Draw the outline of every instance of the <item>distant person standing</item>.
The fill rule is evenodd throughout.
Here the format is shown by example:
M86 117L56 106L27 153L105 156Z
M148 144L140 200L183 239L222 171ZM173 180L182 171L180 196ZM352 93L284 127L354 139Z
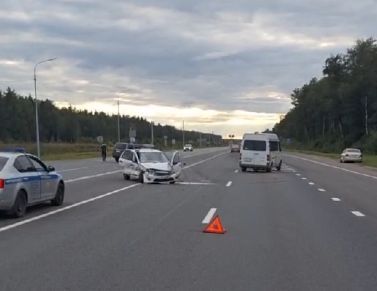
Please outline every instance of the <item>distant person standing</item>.
M107 152L107 148L106 144L103 144L100 146L101 150L102 160L105 161L106 161Z

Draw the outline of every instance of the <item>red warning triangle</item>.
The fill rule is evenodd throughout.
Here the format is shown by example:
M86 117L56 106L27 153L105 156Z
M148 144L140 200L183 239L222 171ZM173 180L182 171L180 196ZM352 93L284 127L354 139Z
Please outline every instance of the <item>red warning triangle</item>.
M226 231L223 226L221 222L220 218L217 214L206 227L203 231L205 233L211 233L220 234L224 234Z

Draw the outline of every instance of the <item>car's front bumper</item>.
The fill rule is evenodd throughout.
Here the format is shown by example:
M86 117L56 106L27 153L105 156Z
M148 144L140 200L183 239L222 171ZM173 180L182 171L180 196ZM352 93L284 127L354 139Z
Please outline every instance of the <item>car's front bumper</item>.
M167 175L159 175L153 174L146 172L144 175L144 182L147 183L152 183L169 182L176 181L178 177L176 173L174 173Z

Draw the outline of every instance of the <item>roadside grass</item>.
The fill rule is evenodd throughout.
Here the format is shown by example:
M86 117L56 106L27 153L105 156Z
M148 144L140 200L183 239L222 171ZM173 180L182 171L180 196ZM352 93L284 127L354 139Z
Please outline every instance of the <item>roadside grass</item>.
M82 159L100 157L99 144L85 143L41 143L41 158L44 160L61 160ZM36 155L37 151L35 143L16 143L8 144L0 143L0 149L12 149L20 147L25 149L25 151ZM108 156L112 155L111 154L111 148L108 148Z
M335 160L339 161L340 155L339 153L326 153L314 151L306 150L291 149L287 149L288 152L292 152L301 153L305 154L318 156L330 158L334 160ZM365 154L363 154L363 160L362 165L366 166L373 167L377 168L377 155Z

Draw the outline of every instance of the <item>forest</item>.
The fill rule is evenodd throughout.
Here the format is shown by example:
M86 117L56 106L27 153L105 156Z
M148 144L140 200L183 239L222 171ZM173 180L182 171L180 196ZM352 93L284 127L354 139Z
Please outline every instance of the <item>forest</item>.
M104 112L99 112L79 111L72 107L59 108L50 100L38 100L40 136L41 142L48 143L87 143L97 142L96 137L102 136L105 143L114 144L118 139L118 116L105 114ZM4 91L0 91L0 122L1 126L0 135L0 143L23 143L34 142L36 134L35 117L35 99L30 96L27 97L18 95L14 90L8 88ZM121 115L120 118L120 131L121 141L129 141L129 131L130 127L136 129L136 142L143 143L151 143L151 123L142 117L134 117ZM164 136L166 136L169 145L174 138L179 146L182 144L182 130L168 125L154 124L154 140L156 145L164 145ZM198 145L200 137L203 146L216 144L218 145L222 143L222 136L208 133L201 133L197 131L184 131L185 141L194 143Z
M346 147L358 147L367 152L377 154L377 45L375 39L370 38L363 40L358 40L355 45L344 53L333 55L326 59L324 64L321 78L314 78L300 88L294 89L291 95L292 108L279 123L275 125L273 130L290 143L303 148L328 152L337 152Z

